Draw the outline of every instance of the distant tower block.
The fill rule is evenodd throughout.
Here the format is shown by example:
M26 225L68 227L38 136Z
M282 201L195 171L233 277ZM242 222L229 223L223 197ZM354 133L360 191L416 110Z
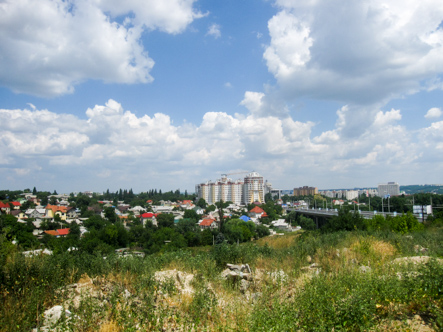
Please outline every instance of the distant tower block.
M249 204L255 202L264 203L265 199L264 198L264 182L263 178L259 173L255 172L250 172L244 179L244 188L243 192L244 196L244 203Z

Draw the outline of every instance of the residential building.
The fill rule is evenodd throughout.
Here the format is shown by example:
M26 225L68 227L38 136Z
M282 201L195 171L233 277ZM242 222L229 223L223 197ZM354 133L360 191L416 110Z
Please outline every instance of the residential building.
M16 201L14 201L9 204L12 205L12 209L15 210L19 210L21 206L20 202Z
M218 227L217 223L214 219L208 218L204 218L199 224L201 230L208 229L214 229Z
M357 198L358 198L358 190L347 190L346 193L346 199L349 200L353 200Z
M256 218L267 217L267 215L265 211L261 208L259 206L255 206L254 208L249 211L249 217L252 218Z
M261 203L261 204L265 202L264 195L265 195L264 190L264 184L263 177L259 173L255 172L251 172L251 173L247 175L244 179L243 198L243 203L246 205L255 202Z
M400 187L398 183L394 182L389 182L385 184L379 184L378 187L378 194L380 197L393 196L398 196L400 193Z
M229 201L238 205L242 204L246 205L255 202L264 203L265 189L263 178L256 172L251 172L245 177L243 181L239 179L234 181L225 174L223 174L221 179L216 180L215 182L209 181L196 185L196 191L198 199L202 198L209 204L213 204L220 201L228 202Z
M6 214L10 214L10 210L11 210L9 203L3 203L1 200L0 202L0 209L1 213Z
M318 194L318 188L316 187L302 186L304 187L294 188L294 192L293 195L296 196L308 196Z
M56 216L54 215L59 215L61 220L65 221L67 217L67 207L65 206L49 205L49 203L46 207L46 217L53 218Z
M156 218L158 215L158 214L147 212L149 213L144 213L140 216L140 220L143 225L144 226L145 226L147 221L151 221L153 225L157 226L157 222Z

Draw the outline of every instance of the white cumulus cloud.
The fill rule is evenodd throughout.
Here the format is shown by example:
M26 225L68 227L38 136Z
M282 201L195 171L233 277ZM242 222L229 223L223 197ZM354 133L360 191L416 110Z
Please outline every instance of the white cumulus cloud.
M35 1L29 0L8 0L0 2L0 85L7 87L18 93L25 93L48 97L72 93L76 84L89 79L120 83L147 83L153 80L150 73L154 63L139 40L144 29L156 29L175 34L184 30L195 19L203 16L193 8L193 0L144 1L140 0L125 1L99 0L90 1L82 0L78 1L46 0ZM123 16L127 17L121 25L114 18Z
M281 10L267 23L271 40L263 55L269 70L276 78L280 87L288 98L305 97L337 100L352 104L372 104L385 101L396 96L415 92L434 82L438 74L443 72L443 31L439 26L443 19L443 2L436 0L417 1L381 0L371 0L342 3L323 0L308 1L276 0L276 4Z
M375 181L382 173L386 177L402 174L404 182L416 174L427 174L425 159L438 168L443 162L440 149L443 145L442 122L437 122L416 132L409 132L402 124L401 110L382 111L378 109L366 110L371 116L366 119L366 127L350 138L347 123L352 122L353 107L344 107L339 109L335 126L317 135L311 135L315 123L297 121L290 116L282 117L267 115L256 116L255 112L265 96L259 93L251 93L246 96L244 104L251 110L244 116L233 116L223 112L207 112L199 125L188 124L174 125L169 116L161 113L150 115L137 116L115 100L110 100L104 105L97 105L86 110L86 120L67 114L58 114L48 110L14 110L0 109L0 167L3 172L21 174L19 178L10 177L7 183L17 187L19 183L59 183L69 190L85 190L85 186L92 189L104 190L111 185L123 187L130 185L137 190L145 190L157 186L174 186L180 182L190 190L197 182L216 178L221 173L234 169L258 170L277 187L302 185L309 179L324 184L355 185L355 181Z
M220 25L213 23L208 29L208 31L206 35L211 36L212 36L216 39L220 38L221 36L221 34Z
M428 110L425 116L426 119L434 119L438 118L443 114L441 109L439 108L435 108L435 107Z

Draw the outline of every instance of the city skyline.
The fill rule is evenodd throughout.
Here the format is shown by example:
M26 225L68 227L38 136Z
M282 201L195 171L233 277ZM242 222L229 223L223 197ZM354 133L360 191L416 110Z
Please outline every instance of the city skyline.
M217 178L219 174L255 170L270 180L275 188L289 189L312 184L320 189L370 187L391 181L401 184L443 183L443 97L443 2L435 0L422 1L376 0L337 4L324 0L303 2L292 0L199 1L195 0L131 1L6 0L0 4L0 167L2 174L0 189L22 189L35 186L40 190L67 192L90 190L98 192L128 187L139 193L150 188L193 192L195 183Z

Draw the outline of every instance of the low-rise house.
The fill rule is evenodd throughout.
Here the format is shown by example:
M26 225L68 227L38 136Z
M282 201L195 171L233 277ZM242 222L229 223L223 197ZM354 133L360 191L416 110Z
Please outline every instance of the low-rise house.
M0 210L2 214L10 214L11 209L9 203L4 203L0 201Z
M174 207L172 206L152 206L152 210L156 213L168 213L172 212Z
M265 211L261 208L259 206L255 206L254 208L249 211L249 216L252 218L259 218L266 217L267 215Z
M62 229L54 230L49 230L45 231L46 234L57 237L61 237L65 236L69 234L70 228L66 228Z
M76 209L73 207L67 207L67 213L66 211L67 218L76 218L78 217L78 213Z
M127 210L134 212L135 215L136 213L136 215L143 211L144 213L146 210L146 209L140 206L136 206Z
M46 209L35 208L33 209L29 209L25 211L26 216L29 218L41 218L45 216L46 214Z
M11 212L11 216L12 215L17 218L22 219L27 219L27 215L23 212L19 210L12 210Z
M247 216L243 215L238 219L240 219L246 222L251 220L251 218Z
M194 205L192 201L193 200L183 200L180 205L181 208L186 209L191 209L195 206Z
M214 219L206 218L207 219L203 219L199 224L201 230L208 229L214 229L218 227L218 226L215 220Z
M20 202L16 201L12 201L14 202L10 202L10 206L12 206L12 209L15 210L19 210L21 206Z
M58 205L63 206L67 206L65 207L69 206L69 201L65 200L60 200L62 201L59 201Z
M204 209L198 206L196 206L192 209L199 215L203 215L204 213Z
M140 220L143 225L144 226L145 226L147 221L152 221L153 225L157 226L157 222L156 217L159 215L154 213L148 212L149 213L145 213L140 216Z
M129 210L130 206L129 204L121 204L123 205L118 205L117 208L121 213L125 213Z
M292 227L283 219L279 219L271 222L272 225L277 228L284 231L292 231Z
M61 220L65 221L67 217L67 207L65 206L49 205L49 203L46 207L46 217L53 218L57 215L59 216Z

